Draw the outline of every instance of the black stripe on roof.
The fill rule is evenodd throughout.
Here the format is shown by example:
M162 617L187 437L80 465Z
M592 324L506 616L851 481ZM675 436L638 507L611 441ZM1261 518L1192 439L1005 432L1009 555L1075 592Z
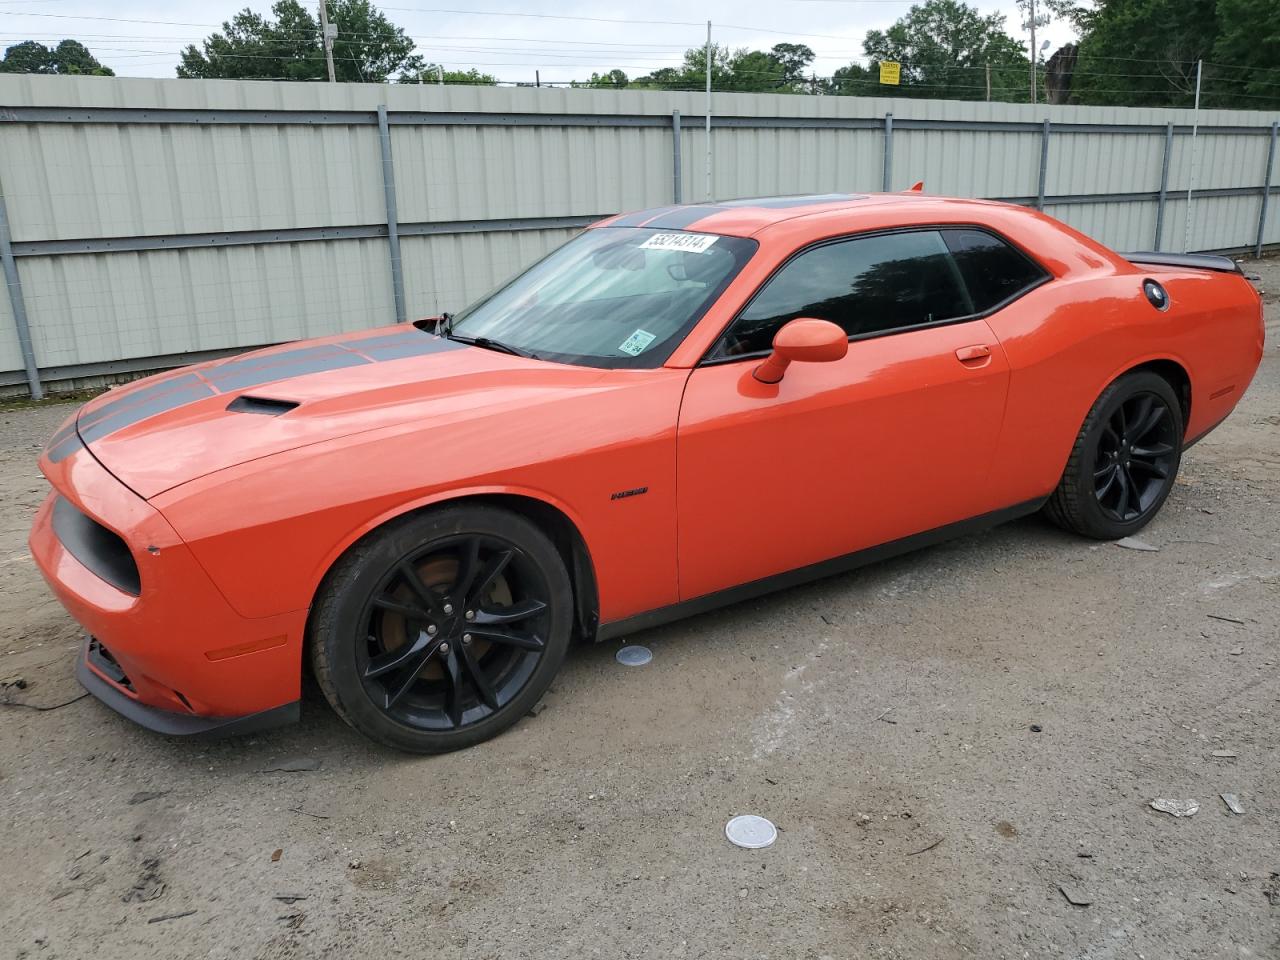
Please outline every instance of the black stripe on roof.
M623 215L611 222L608 226L628 226L632 227L644 225L649 220L668 212L680 209L680 206L667 206L637 211Z
M722 212L727 208L711 204L682 206L644 223L646 227L677 230L686 228L718 212Z
M842 194L827 194L803 195L756 198L748 198L719 202L718 206L725 208L748 208L781 209L846 201L866 198L860 195Z

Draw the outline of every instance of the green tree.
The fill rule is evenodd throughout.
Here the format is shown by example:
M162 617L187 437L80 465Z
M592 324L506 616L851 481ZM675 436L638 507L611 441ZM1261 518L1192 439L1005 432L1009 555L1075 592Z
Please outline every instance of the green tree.
M223 30L206 38L199 49L193 44L184 50L176 73L182 78L208 78L318 80L328 77L318 20L296 0L277 0L272 9L273 21L246 8L223 24ZM336 79L348 82L385 82L390 76L408 74L416 77L425 68L422 58L413 54L414 43L367 0L329 0L329 20L339 31L332 47Z
M443 83L448 84L479 85L493 86L498 84L497 78L491 74L483 73L474 67L464 70L455 70L443 69L435 64L427 64L422 70L415 73L401 73L397 81L401 83L415 83L438 84L443 73Z
M634 88L679 89L683 83L687 88L691 88L692 81L687 79L685 72L671 67L663 67L633 80L630 85Z
M808 87L804 72L814 59L814 53L809 47L799 44L779 44L767 51L744 49L733 50L713 43L712 48L712 89L745 92L800 92ZM657 87L671 89L702 89L706 81L706 47L696 47L686 51L681 68L662 68L633 81L631 85L637 87Z
M1103 0L1085 22L1078 60L1072 80L1072 98L1075 102L1140 106L1145 105L1189 105L1194 98L1196 61L1211 58L1218 35L1218 0ZM1265 18L1242 26L1251 33L1264 27ZM1274 26L1275 0L1269 5ZM1206 72L1206 89L1213 87Z
M813 61L815 56L811 48L801 44L778 44L768 51L738 50L730 57L728 88L746 92L801 92L807 89L809 82L805 76L805 71Z
M573 87L616 89L626 88L630 82L626 73L619 69L614 69L602 74L593 72L589 80L581 84L574 82Z
M56 47L50 48L34 41L26 41L7 48L4 57L0 62L0 72L17 73L114 76L114 72L100 63L83 44L75 40L64 39Z
M1213 49L1215 79L1213 101L1222 105L1255 108L1266 105L1264 99L1274 105L1280 102L1280 10L1276 0L1218 0L1217 7L1219 30ZM1240 102L1244 96L1261 99Z
M776 57L765 51L743 49L736 52L730 56L729 73L723 83L723 89L741 92L784 92L789 86L784 66Z
M697 47L686 50L681 68L664 67L637 78L631 84L636 87L656 87L670 89L701 89L705 84L707 56L705 47ZM725 89L731 76L731 62L733 55L727 47L712 43L711 65L713 89Z
M771 49L770 54L783 67L784 77L788 82L795 83L803 82L806 70L808 70L815 57L814 51L806 45L800 44L781 43L776 45Z
M836 69L831 77L821 82L821 92L828 94L850 96L868 96L877 94L879 85L877 77L867 68L855 62L843 67Z
M983 14L959 0L925 0L884 31L869 30L863 43L864 53L871 61L870 72L872 80L878 78L878 62L891 61L901 63L901 87L893 92L897 96L974 100L986 99L986 67L991 67L993 99L1014 100L1028 98L1030 61L1021 43L1006 32L1003 14ZM857 78L846 74L846 85Z

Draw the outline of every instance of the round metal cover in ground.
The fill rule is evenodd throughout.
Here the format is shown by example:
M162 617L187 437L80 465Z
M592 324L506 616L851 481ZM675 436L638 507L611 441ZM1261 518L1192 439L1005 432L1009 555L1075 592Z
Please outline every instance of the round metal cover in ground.
M728 840L737 846L750 849L764 848L773 844L777 837L777 830L774 824L766 818L754 815L741 815L733 818L726 824L725 833Z
M646 647L638 645L630 645L619 649L616 655L616 659L620 664L628 666L640 666L648 664L652 659L652 652Z

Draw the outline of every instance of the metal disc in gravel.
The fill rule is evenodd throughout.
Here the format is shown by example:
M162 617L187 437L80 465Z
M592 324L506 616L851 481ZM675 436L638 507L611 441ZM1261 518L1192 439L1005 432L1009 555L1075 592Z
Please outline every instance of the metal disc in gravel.
M616 655L617 663L628 666L642 666L648 664L652 659L652 652L646 647L638 645L630 645L619 649Z
M743 815L732 818L726 825L725 834L730 842L740 847L751 849L765 848L773 844L777 837L777 830L774 824L766 818L754 815Z

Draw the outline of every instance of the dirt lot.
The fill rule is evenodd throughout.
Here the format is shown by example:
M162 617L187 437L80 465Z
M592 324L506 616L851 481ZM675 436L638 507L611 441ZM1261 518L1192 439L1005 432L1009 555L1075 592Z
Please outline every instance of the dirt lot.
M1 952L14 957L234 957L353 956L447 957L1112 958L1280 957L1280 753L1275 732L1280 696L1280 430L1280 353L1272 346L1247 397L1229 422L1189 453L1174 495L1143 537L1161 550L1144 553L1072 538L1035 519L633 638L655 651L647 668L617 666L614 644L576 651L539 712L496 741L450 757L410 758L370 747L312 697L300 726L247 740L192 744L153 737L87 698L51 711L0 708ZM36 452L71 407L0 408L0 677L21 674L31 685L12 697L47 707L77 696L71 661L79 631L48 594L25 551L26 526L46 487L35 467ZM742 811L769 816L781 831L772 849L741 851L724 841L724 821ZM1280 332L1280 261L1264 264L1272 343ZM1148 807L1156 796L1199 800L1199 814L1178 820ZM291 757L322 761L311 772L264 772ZM1218 796L1237 793L1246 813L1232 816ZM1091 906L1069 904L1060 886Z

